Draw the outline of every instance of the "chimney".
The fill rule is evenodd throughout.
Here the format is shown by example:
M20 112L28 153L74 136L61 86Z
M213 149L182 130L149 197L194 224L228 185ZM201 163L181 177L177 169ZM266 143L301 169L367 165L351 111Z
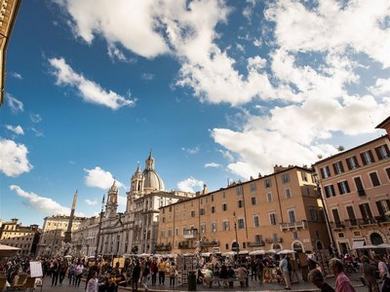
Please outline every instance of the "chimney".
M202 194L207 194L208 193L208 189L206 184L204 184L203 187Z

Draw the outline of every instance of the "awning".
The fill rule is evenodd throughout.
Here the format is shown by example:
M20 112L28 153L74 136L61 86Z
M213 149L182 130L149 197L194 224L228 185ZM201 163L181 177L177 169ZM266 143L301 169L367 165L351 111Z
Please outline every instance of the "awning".
M359 249L363 248L364 244L365 244L364 240L354 240L352 245L352 249Z

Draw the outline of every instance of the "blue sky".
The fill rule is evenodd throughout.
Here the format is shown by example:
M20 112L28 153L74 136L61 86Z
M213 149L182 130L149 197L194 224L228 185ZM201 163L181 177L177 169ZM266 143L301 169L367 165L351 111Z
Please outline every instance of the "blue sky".
M74 190L79 190L79 212L90 216L98 211L101 197L114 176L123 185L121 189L122 201L138 161L142 164L152 148L158 170L168 189L198 190L204 181L211 190L225 186L228 179L243 179L272 171L272 164L311 164L321 155L326 156L335 152L338 145L350 147L384 133L373 129L376 124L390 114L390 64L386 54L390 48L389 4L378 0L367 9L367 1L349 1L344 7L337 1L258 1L179 1L163 0L158 5L149 1L117 1L117 6L106 9L107 1L75 0L42 1L32 0L22 2L8 50L6 84L7 98L1 109L0 143L2 150L0 161L1 199L0 218L18 217L25 223L42 223L43 216L68 211ZM362 28L356 27L355 17L362 19Z

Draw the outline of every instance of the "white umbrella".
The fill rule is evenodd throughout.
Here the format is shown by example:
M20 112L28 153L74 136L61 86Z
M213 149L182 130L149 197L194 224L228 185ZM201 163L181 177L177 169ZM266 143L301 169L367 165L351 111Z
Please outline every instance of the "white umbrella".
M255 250L250 252L249 251L249 255L264 255L265 253L265 251L263 250Z
M201 253L201 256L206 257L210 257L211 255L211 253L209 252L204 252L206 253Z
M289 254L296 253L296 251L287 249L285 249L280 251L276 254Z
M277 253L277 250L273 249L269 249L271 250L268 250L264 253L269 254L273 254Z
M143 253L137 256L141 257L147 257L151 255L149 254Z
M231 251L229 251L227 252L222 253L222 256L232 256L238 253Z
M384 243L380 244L377 246L379 248L390 249L390 244Z
M72 256L70 255L65 255L67 256L63 256L68 259L72 258ZM87 257L90 258L92 257ZM93 256L92 258L94 258Z
M6 257L15 255L20 249L21 248L18 248L11 246L0 244L0 256Z
M250 253L246 250L241 250L243 251L239 251L240 256L241 255L245 255Z

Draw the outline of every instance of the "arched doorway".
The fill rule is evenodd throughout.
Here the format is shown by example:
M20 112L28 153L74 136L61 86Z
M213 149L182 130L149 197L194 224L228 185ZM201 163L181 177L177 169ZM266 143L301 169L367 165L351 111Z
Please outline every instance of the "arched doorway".
M373 245L378 245L384 243L382 236L378 233L377 232L373 232L373 234L372 232L370 236L370 240L372 244Z
M281 250L282 249L281 245L277 243L273 243L272 245L272 249L277 250Z
M304 251L302 243L298 241L297 241L293 243L292 246L292 250L296 251L298 253L302 253Z

